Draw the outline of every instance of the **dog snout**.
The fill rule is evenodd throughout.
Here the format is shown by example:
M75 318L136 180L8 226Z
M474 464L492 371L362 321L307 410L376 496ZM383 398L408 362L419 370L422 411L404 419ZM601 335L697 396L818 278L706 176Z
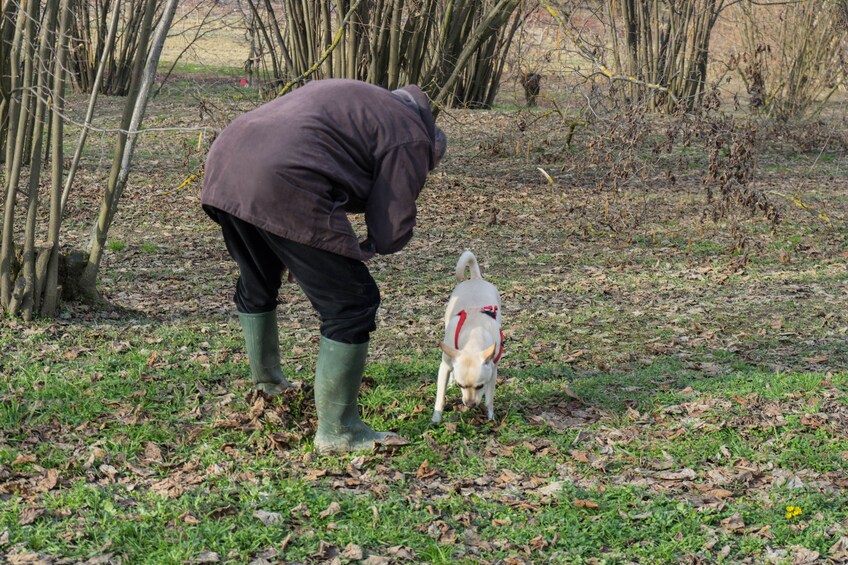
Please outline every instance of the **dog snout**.
M475 389L464 389L463 391L462 400L464 405L470 408L476 407L480 404L481 400L479 392Z

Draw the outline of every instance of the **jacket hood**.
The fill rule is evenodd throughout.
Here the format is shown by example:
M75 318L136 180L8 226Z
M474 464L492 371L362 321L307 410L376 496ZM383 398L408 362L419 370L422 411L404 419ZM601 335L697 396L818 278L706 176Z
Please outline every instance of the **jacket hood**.
M399 89L392 91L392 94L398 98L408 107L417 113L421 118L424 124L431 142L431 147L430 170L436 167L436 157L435 153L436 145L435 120L431 109L429 97L415 84L405 86Z

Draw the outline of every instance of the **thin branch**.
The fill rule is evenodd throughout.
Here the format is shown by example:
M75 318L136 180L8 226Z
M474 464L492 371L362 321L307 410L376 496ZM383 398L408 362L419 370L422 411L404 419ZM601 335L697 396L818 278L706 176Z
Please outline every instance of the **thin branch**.
M308 69L299 76L287 83L277 94L278 97L284 95L296 84L301 82L317 70L320 66L330 55L335 49L341 40L352 16L355 12L362 0L356 0L346 14L341 22L333 41L323 53L321 57Z

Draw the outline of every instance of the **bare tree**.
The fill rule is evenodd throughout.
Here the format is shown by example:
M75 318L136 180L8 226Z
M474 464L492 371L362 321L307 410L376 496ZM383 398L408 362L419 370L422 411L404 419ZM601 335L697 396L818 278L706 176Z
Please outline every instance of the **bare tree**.
M125 9L121 11L122 19L118 32L111 48L107 45L109 15L114 11L115 0L74 0L75 7L72 32L72 41L73 45L69 62L74 85L82 92L90 92L97 72L98 64L105 53L107 60L104 76L100 86L103 94L124 96L129 92L134 61L138 57L144 58L146 54L140 43L146 10L148 4L148 0L128 0ZM156 5L157 12L161 12L162 0L157 0Z
M250 65L251 70L260 72L270 95L277 95L305 80L316 78L342 77L363 80L390 88L417 82L437 103L476 107L491 107L498 89L505 57L520 19L519 0L348 0L305 2L301 0L284 0L279 7L266 0L248 0L253 33L255 64Z
M725 6L725 0L653 0L642 2L631 0L606 0L607 21L610 30L611 52L615 74L636 79L626 82L623 93L632 102L647 100L650 108L656 110L674 110L678 101L690 109L700 102L704 94L707 80L707 66L711 34L719 15ZM661 85L665 90L651 89L649 85Z
M75 262L60 253L59 243L64 207L94 109L98 85L108 60L121 2L116 2L94 86L84 127L70 172L65 176L63 155L64 137L64 94L68 80L67 64L73 0L44 0L4 5L0 36L7 39L0 54L0 89L5 148L5 196L3 200L2 246L0 250L0 306L7 314L29 320L35 316L55 314L61 289L76 288L89 297L96 297L96 284L103 244L129 174L135 142L145 113L162 47L179 0L168 0L159 13L157 0L147 1L137 41L141 53L149 53L134 64L132 81L116 146L112 172L101 206L88 259L77 257ZM44 180L48 170L45 166L45 140L49 141L50 179ZM44 184L49 185L46 205L41 189ZM77 269L61 268L62 264L75 264ZM159 19L154 35L153 23Z
M120 133L115 149L112 167L107 186L93 233L89 258L81 279L81 291L89 297L97 297L96 284L107 235L129 176L131 162L141 125L155 78L156 70L164 43L179 0L167 0L163 15L156 29L146 61L137 57L134 66L130 91L125 103ZM155 9L155 3L151 1L148 5L141 31L142 35L139 39L139 45L146 53L152 30L153 13Z

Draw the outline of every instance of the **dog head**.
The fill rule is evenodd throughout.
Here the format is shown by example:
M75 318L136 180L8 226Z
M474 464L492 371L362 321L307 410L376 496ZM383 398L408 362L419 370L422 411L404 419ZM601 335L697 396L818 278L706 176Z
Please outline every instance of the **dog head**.
M480 404L484 388L494 377L494 359L498 344L494 344L484 351L458 350L443 342L440 347L451 363L454 380L462 391L463 405L470 407L475 407Z

